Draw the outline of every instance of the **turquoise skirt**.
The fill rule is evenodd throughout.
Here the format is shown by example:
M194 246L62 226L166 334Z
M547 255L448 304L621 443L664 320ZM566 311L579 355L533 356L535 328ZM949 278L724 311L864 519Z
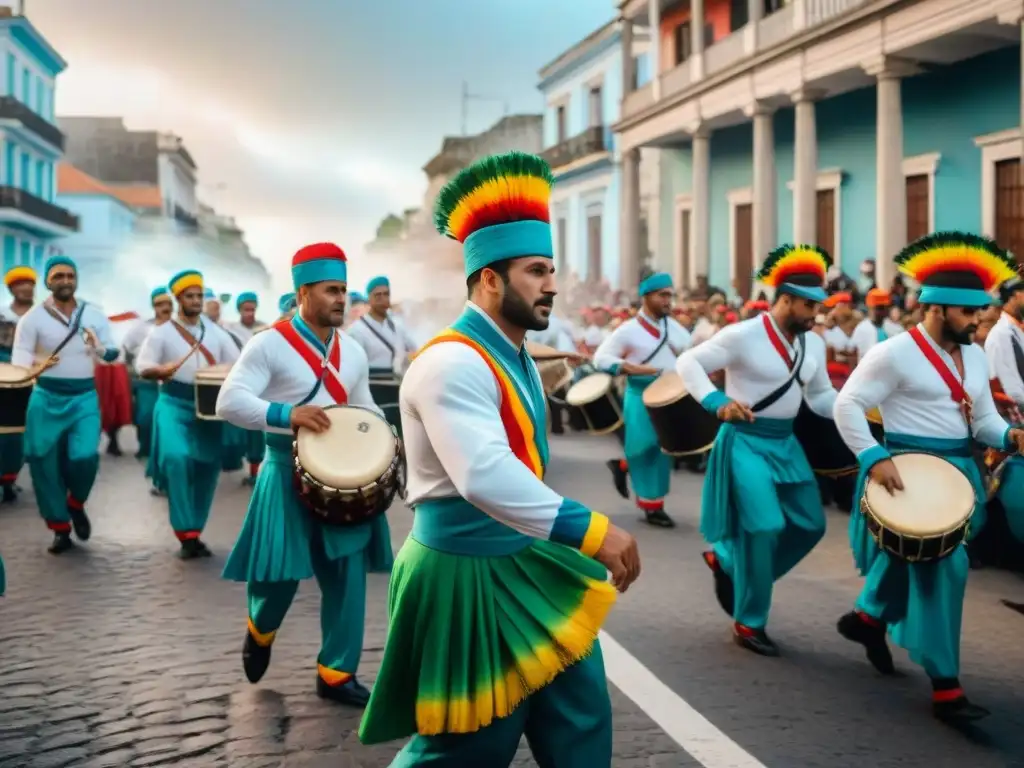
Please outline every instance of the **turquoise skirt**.
M222 422L197 418L195 413L194 386L174 381L163 382L154 410L152 446L147 472L156 488L164 491L168 486L168 476L165 466L165 457L171 454L185 452L194 461L202 463L219 463L221 456Z
M225 565L222 578L242 582L275 582L305 580L314 576L311 554L311 543L314 536L321 537L327 558L334 561L367 549L370 572L390 572L394 559L386 515L382 515L369 523L352 527L330 526L319 523L303 505L296 492L294 482L291 435L267 433L266 438L266 454L255 483L241 531Z
M136 379L133 381L134 403L134 424L138 427L142 426L151 427L153 414L160 389L158 382Z

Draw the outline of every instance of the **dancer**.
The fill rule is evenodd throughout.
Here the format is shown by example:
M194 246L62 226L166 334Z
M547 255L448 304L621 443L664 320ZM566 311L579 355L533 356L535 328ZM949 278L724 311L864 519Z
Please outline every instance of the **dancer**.
M170 291L178 302L178 316L163 324L153 327L140 349L136 364L142 378L162 382L153 415L153 483L168 496L170 524L180 544L179 557L186 560L211 555L210 551L200 537L208 519L221 469L222 451L222 424L218 421L196 418L195 377L199 368L236 361L239 351L226 333L214 323L201 318L203 303L203 279L200 272L184 269L169 281Z
M37 379L30 398L27 415L24 448L40 513L54 537L49 550L52 554L61 554L74 546L70 536L72 529L81 542L91 537L91 523L84 507L95 480L99 464L98 449L101 420L94 376L96 358L111 362L119 353L111 338L107 318L100 310L75 298L79 273L74 262L66 256L53 256L44 266L45 283L51 294L41 305L34 307L23 316L17 327L11 363L28 368L35 368L38 351L52 359L56 354L58 361Z
M985 490L970 444L971 435L983 444L1013 450L1024 450L1024 432L1009 427L996 410L988 383L988 365L983 351L971 342L981 311L992 302L988 292L1014 274L1014 258L988 239L955 232L931 234L909 245L895 258L900 271L922 285L919 300L925 311L923 323L872 348L862 360L835 402L835 420L840 433L861 466L855 498L860 498L868 476L893 493L904 487L891 455L902 452L925 452L940 456L964 473L974 484L977 500L969 532L974 535L984 526ZM968 701L959 682L959 650L963 603L969 564L964 545L938 562L911 564L882 551L868 531L865 515L852 515L849 530L855 563L866 582L853 610L839 619L838 630L844 637L865 647L869 661L883 674L893 674L894 665L886 640L886 630L932 678L934 715L950 722L972 721L988 715L987 710ZM885 447L872 437L864 412L879 406L885 419Z
M272 644L302 580L315 577L321 590L321 640L316 688L320 697L359 707L365 706L370 692L356 679L363 643L367 572L389 572L393 561L388 523L384 514L365 524L349 527L332 526L316 521L300 500L294 486L293 430L300 427L320 432L331 426L322 406L349 403L377 409L369 393L367 358L361 347L339 329L344 319L347 266L344 252L335 244L319 243L299 250L292 259L292 275L299 298L299 312L292 320L282 320L247 344L223 387L218 400L218 415L243 429L266 430L268 457L258 476L243 527L225 567L223 577L248 584L248 626L242 652L244 670L250 682L259 682L270 663Z
M402 386L401 405L407 432L409 498L415 509L414 527L397 558L390 591L390 630L379 675L359 731L362 742L372 744L414 735L391 766L510 766L524 733L539 764L571 768L609 768L611 763L611 707L597 633L616 596L602 563L622 591L639 575L640 563L635 540L602 515L549 489L542 481L548 458L543 393L537 369L523 347L526 330L545 328L556 294L548 207L552 177L546 162L537 157L515 152L483 159L462 170L439 194L434 222L442 233L463 243L470 303L451 328L430 341L411 365Z
M136 427L139 447L135 458L146 459L150 456L152 440L153 412L159 391L157 382L144 380L138 374L136 363L139 350L153 327L161 325L170 320L173 310L173 299L166 286L159 286L151 291L150 299L154 317L138 323L127 333L122 343L122 348L126 365L132 374L132 383L134 395L134 409L133 420Z
M822 286L832 259L822 250L810 245L784 245L769 255L755 279L775 289L774 304L768 313L726 327L678 358L677 369L691 395L724 421L711 452L703 490L701 532L713 548L703 555L714 576L716 596L723 610L733 618L735 643L762 656L778 656L779 649L766 633L774 583L792 569L812 550L825 533L825 518L816 478L801 446L793 434L793 424L803 401L819 416L830 417L836 394L827 374L824 341L812 330L819 304L827 297ZM725 392L715 388L708 375L725 370Z
M9 307L0 306L0 362L11 362L16 327L21 318L31 309L34 303L34 293L37 277L35 271L27 266L16 266L6 272L4 282L13 299ZM17 479L24 463L23 442L23 433L0 434L0 499L0 503L12 503L16 501L18 492Z
M637 505L648 524L659 527L674 527L675 523L664 510L664 498L669 491L673 459L661 451L658 439L643 401L643 392L662 372L674 370L677 357L690 346L690 334L671 315L674 291L670 274L662 272L653 274L641 282L639 288L642 304L642 311L618 327L601 343L594 355L594 366L615 375L627 375L627 386L623 403L625 426L625 460L613 459L608 462L616 488L624 498L628 498L627 474L632 483Z
M888 291L878 288L870 289L865 298L868 314L856 327L851 335L851 339L857 349L859 360L874 346L887 339L895 336L903 332L903 327L889 319L889 315L892 305L891 295Z
M242 483L246 485L254 485L265 451L264 430L242 430L231 424L224 424L224 440L226 452L233 455L225 455L225 462L222 468L226 471L233 471L241 468L243 458L250 470ZM258 297L256 293L247 291L239 294L236 300L236 309L239 314L239 322L226 323L222 326L229 334L240 351L252 339L255 334L267 326L256 319L256 313L258 309Z

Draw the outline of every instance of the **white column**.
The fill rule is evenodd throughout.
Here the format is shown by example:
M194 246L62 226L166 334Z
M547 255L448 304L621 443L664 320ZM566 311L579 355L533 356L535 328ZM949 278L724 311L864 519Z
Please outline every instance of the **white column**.
M743 31L744 37L744 44L745 50L748 55L755 53L758 47L758 33L759 23L763 17L764 4L764 0L747 0L748 10L748 22Z
M777 219L776 192L777 180L774 153L773 112L761 105L755 105L750 111L753 118L753 232L753 248L755 264L759 264L777 246L776 217Z
M710 235L710 134L706 129L700 128L694 133L692 143L693 203L691 214L692 245L689 269L690 287L696 286L696 275L708 275L709 267Z
M640 260L640 176L639 172L640 154L639 149L624 150L621 159L621 200L622 212L620 224L620 271L619 288L629 293L634 292L638 284Z
M895 274L894 257L907 243L906 183L903 171L904 144L901 93L901 78L920 71L908 62L892 59L884 59L865 66L865 71L877 78L876 175L876 284L887 288Z
M648 18L650 30L650 58L652 73L652 91L653 99L657 102L661 97L661 85L660 81L661 65L661 37L660 33L661 13L661 0L648 0Z
M691 0L691 44L692 54L690 60L690 75L691 81L695 81L703 77L704 27L704 0Z
M619 20L622 27L621 41L622 57L622 97L624 101L632 91L632 85L634 81L634 68L635 64L633 56L633 23L630 19L623 17Z
M800 91L792 95L795 105L794 174L794 189L793 200L794 208L793 229L795 243L813 244L817 242L817 203L817 147L815 105L812 99L817 95L807 91Z

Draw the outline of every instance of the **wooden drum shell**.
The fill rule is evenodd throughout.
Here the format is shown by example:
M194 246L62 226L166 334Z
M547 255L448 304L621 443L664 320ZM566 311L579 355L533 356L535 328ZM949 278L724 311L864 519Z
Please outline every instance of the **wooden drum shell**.
M818 474L833 477L837 477L855 474L859 470L856 458L843 441L833 420L819 416L810 409L806 402L802 402L794 424L794 433L801 445L813 470ZM884 430L881 424L869 418L869 423L873 436L881 443L884 439Z
M614 380L611 376L598 372L584 378L572 386L566 394L566 403L581 416L587 432L597 435L611 434L623 425L624 420L621 401L615 393ZM607 387L602 386L599 393L592 397L574 398L573 391L580 392L576 387L592 385L590 381L595 376L606 377Z
M25 432L28 406L34 386L34 382L22 383L17 383L0 379L0 435L7 434L20 434ZM12 375L19 375L22 379L30 374L29 370L5 362L4 367L12 368Z
M698 455L711 450L721 424L719 419L705 410L683 387L682 382L675 373L663 374L662 380L667 386L678 390L678 396L667 401L662 398L655 402L648 394L658 382L652 383L644 393L644 404L657 437L662 453L678 457Z

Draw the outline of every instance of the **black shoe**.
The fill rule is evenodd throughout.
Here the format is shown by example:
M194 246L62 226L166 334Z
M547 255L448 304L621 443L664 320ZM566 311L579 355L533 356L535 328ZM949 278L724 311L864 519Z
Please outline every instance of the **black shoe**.
M874 668L883 675L891 676L896 674L893 658L886 639L886 631L884 626L872 626L855 611L851 611L841 617L837 623L837 630L844 638L864 646L867 658Z
M202 557L201 551L197 545L197 539L187 539L181 542L181 546L178 555L181 560L189 560Z
M644 510L644 522L654 527L667 528L674 528L676 524L672 518L668 516L664 509L659 509L650 511Z
M55 533L54 538L48 550L50 554L58 555L70 550L75 547L74 543L71 538L69 533Z
M246 477L242 481L242 486L251 487L255 485L256 480L256 476L251 475Z
M1000 602L1005 606L1021 614L1024 614L1024 603L1010 601L1004 599Z
M166 494L155 486L151 486L149 492L151 496L161 498L166 496Z
M702 553L702 557L708 568L712 571L714 578L714 589L716 598L723 611L731 618L734 616L735 594L733 580L723 569L714 552L709 550Z
M331 700L349 706L360 708L365 708L369 701L370 691L353 677L343 684L336 686L329 685L318 673L316 688L317 695L321 698Z
M990 715L990 711L985 708L970 702L965 695L960 698L946 702L933 702L933 712L935 717L941 721L953 726L963 726L980 720Z
M211 557L212 553L205 543L199 539L195 540L195 547L197 552L197 556L202 557Z
M243 667L246 677L250 683L257 683L264 675L269 666L271 659L272 645L262 646L256 642L251 633L247 629L242 651Z
M115 457L119 457L123 455L123 453L119 446L117 434L115 433L109 433L108 437L109 437L108 445L106 451L107 454Z
M614 486L616 490L623 499L629 499L628 482L628 475L626 471L622 469L620 461L617 459L607 460L606 465L612 473Z
M91 536L91 523L84 509L77 509L69 506L68 511L75 536L82 542L89 540Z
M741 647L760 655L768 657L778 657L780 652L777 646L767 635L763 629L740 628L738 624L734 630L734 642Z
M15 503L17 500L17 492L13 484L5 484L2 488L2 497L0 497L0 503Z

